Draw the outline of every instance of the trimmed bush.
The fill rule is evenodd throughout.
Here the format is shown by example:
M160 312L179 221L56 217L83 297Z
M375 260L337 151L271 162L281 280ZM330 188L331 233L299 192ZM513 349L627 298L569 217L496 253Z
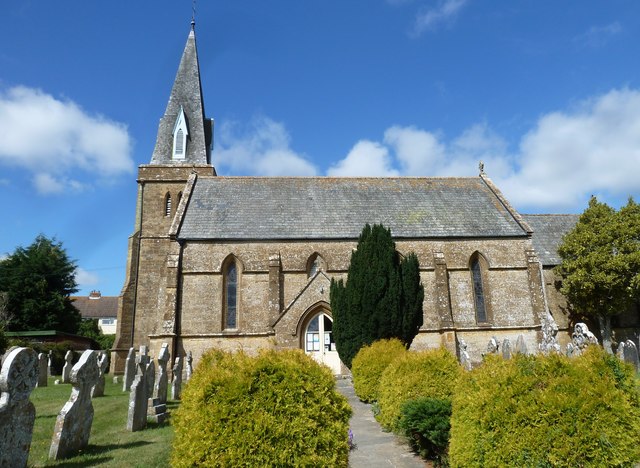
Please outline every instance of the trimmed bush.
M363 346L353 360L351 371L352 371L354 388L356 395L364 402L370 403L378 400L378 396L380 381L382 374L387 367L393 360L407 352L404 344L397 338L380 340L368 346Z
M521 467L630 466L640 460L640 405L637 385L632 368L594 345L587 349L584 355L571 359L559 355L541 356L518 355L509 361L497 356L487 356L484 364L464 376L454 397L449 458L452 467L474 467L517 466Z
M401 418L399 422L399 428L407 438L411 448L425 458L434 459L439 466L446 464L446 456L450 435L450 421L452 409L451 401L424 397L404 402L401 408Z
M348 426L351 410L345 398L335 390L335 380L328 368L322 367L300 350L264 351L254 358L240 352L234 354L213 350L205 354L183 392L181 405L172 418L175 434L171 462L173 467L199 466L348 466Z
M400 433L399 422L401 415L401 407L404 402L421 397L428 397L440 399L451 399L462 370L455 357L444 348L417 352L409 352L393 361L382 374L379 393L379 401L380 412L377 416L379 422L385 429Z

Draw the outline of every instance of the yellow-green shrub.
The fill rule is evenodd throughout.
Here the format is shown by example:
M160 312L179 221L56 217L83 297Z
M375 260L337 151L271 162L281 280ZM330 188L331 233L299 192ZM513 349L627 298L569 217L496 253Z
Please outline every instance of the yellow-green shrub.
M360 349L352 362L352 370L354 388L356 395L364 402L373 402L378 400L378 396L380 381L382 374L389 364L399 356L404 355L407 351L404 345L398 338L378 340L369 346L365 346Z
M466 374L462 379L453 400L449 460L452 467L482 467L515 466L524 467L629 466L640 460L640 407L637 388L632 369L598 347L592 346L582 356L572 359L557 355L545 356L530 356L518 355L509 361L497 356L488 356L483 365Z
M174 467L197 466L347 466L348 454L348 424L351 410L345 398L336 391L334 378L330 371L300 351L264 351L254 358L241 352L233 354L215 350L206 353L184 390L181 405L172 419L175 430L171 462Z
M455 357L443 348L417 352L408 352L394 360L383 373L381 378L378 403L380 411L377 417L381 425L388 430L399 431L398 425L401 415L402 404L406 401L422 397L428 397L440 399L451 399L458 380L462 370Z

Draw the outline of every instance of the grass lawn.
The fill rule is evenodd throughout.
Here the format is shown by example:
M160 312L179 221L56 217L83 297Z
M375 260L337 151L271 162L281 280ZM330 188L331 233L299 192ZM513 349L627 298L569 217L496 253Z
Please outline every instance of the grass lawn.
M75 467L97 466L126 467L165 467L169 465L169 458L173 436L173 429L169 422L159 424L149 423L146 429L138 432L130 432L126 430L129 394L122 391L122 383L112 384L112 376L106 375L105 397L98 397L93 400L94 418L88 446L78 455L56 462L48 460L48 456L55 422L59 412L70 397L72 386L68 384L54 385L55 377L49 378L48 387L34 389L30 397L36 408L36 418L28 464L35 467L46 466ZM169 401L168 410L174 410L179 406L177 402Z

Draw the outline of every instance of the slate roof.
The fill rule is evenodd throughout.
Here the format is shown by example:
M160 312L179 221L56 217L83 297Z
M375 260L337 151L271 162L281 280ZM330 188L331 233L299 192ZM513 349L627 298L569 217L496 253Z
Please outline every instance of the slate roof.
M79 311L83 319L104 318L117 318L118 302L118 296L102 296L98 298L92 298L84 296L74 296L70 298L73 300L73 304Z
M578 221L579 215L571 214L539 214L531 215L524 214L522 215L533 230L532 241L534 247L543 266L554 266L561 263L561 259L557 253L557 249L564 235L573 228Z
M395 238L494 237L526 236L527 232L482 178L406 178L250 177L199 177L195 184L177 238L182 239L240 240L245 239L356 239L365 224L381 223L390 228Z

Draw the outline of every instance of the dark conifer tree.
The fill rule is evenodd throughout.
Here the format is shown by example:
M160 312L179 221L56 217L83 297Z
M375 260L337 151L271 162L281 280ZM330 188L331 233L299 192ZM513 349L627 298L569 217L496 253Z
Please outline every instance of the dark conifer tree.
M350 367L353 358L361 347L380 339L397 337L409 347L422 323L422 306L424 291L420 281L417 257L413 253L401 260L391 236L390 230L381 225L371 226L367 224L360 235L357 248L352 254L346 282L332 280L331 291L331 304L334 322L333 331L338 352L343 362Z

